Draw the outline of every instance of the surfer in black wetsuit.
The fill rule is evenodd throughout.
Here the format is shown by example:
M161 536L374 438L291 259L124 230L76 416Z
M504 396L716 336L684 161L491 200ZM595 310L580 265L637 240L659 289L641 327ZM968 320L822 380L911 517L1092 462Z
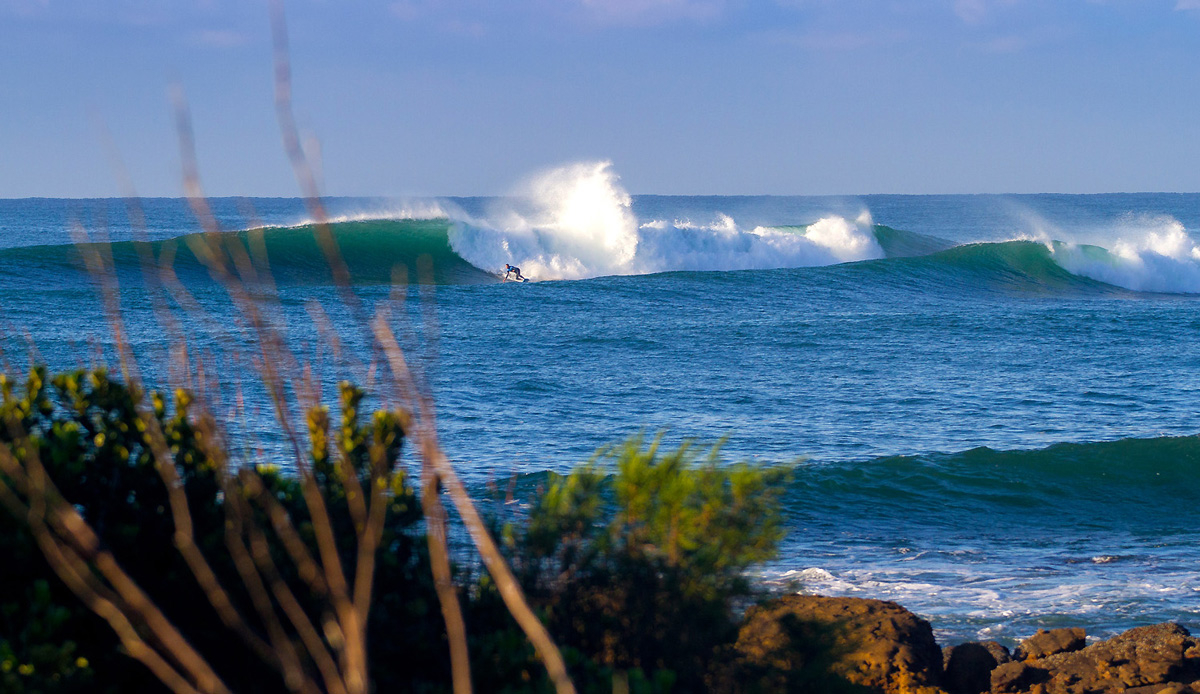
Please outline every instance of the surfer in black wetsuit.
M510 279L512 275L515 275L515 279L519 281L524 281L527 279L521 275L520 268L507 263L506 265L505 279Z

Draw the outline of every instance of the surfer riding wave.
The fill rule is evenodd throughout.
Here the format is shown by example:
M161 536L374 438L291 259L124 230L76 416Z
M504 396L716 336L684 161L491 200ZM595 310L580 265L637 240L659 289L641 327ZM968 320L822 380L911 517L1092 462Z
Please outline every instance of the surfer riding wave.
M504 278L506 280L514 280L523 282L528 279L522 276L520 268L506 263Z

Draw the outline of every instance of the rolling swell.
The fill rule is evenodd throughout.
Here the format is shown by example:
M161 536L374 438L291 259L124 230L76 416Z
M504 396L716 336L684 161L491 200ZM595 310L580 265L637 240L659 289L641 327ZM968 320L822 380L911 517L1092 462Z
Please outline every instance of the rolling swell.
M955 246L953 242L933 236L897 229L881 224L875 224L873 230L874 236L888 258L898 258L928 255L949 249Z
M910 536L1004 538L1025 542L1040 538L1052 542L1120 531L1143 535L1195 532L1200 519L1200 435L1061 444L1033 450L999 450L983 447L958 452L886 457L863 461L801 463L794 472L783 504L796 542L834 535L840 538L879 531L889 536ZM519 474L513 481L518 498L530 496L546 481L547 471Z
M1038 295L1085 294L1125 292L1123 288L1069 272L1060 265L1045 244L1031 241L1014 241L964 244L933 251L935 240L928 242L917 240L931 253L894 256L889 252L888 258L849 265L844 271L858 275L859 279L916 290L938 288L954 291L991 291ZM904 236L899 236L904 250L916 250Z
M1200 436L1130 439L1093 443L1063 443L1036 450L999 451L984 447L956 453L890 457L861 462L805 465L797 472L787 503L804 524L840 523L853 526L857 520L883 518L911 530L954 528L962 533L983 535L1057 532L1070 527L1077 530L1125 528L1132 531L1194 528L1200 517Z

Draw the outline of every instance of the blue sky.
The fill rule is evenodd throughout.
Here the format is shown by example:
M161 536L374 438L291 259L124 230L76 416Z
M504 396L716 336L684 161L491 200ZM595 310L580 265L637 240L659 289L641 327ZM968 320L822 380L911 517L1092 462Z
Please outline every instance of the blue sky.
M502 194L534 171L572 161L609 159L632 193L745 194L1200 191L1200 0L293 0L287 4L294 63L297 118L306 133L319 142L327 193L382 196ZM109 196L121 193L97 132L106 124L141 195L180 195L177 147L166 93L172 81L181 84L191 103L203 180L213 195L295 195L296 187L281 146L273 110L268 10L261 0L0 0L0 196Z

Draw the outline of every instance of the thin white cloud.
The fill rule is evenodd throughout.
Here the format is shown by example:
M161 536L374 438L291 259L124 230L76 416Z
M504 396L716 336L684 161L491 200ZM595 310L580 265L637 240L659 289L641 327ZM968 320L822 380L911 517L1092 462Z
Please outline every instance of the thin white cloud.
M407 22L419 19L421 15L420 10L415 3L409 2L394 2L389 7L389 11L393 17Z
M1200 10L1200 0L1177 0L1175 7L1175 10L1179 11L1194 10Z
M960 20L969 25L981 24L991 19L994 14L999 10L1007 9L1020 4L1021 0L953 0L953 10ZM1180 0L1184 1L1197 1L1195 0Z
M764 40L776 44L793 46L807 51L836 53L855 51L874 47L894 45L903 43L912 37L906 32L895 30L872 31L868 30L859 31L853 30L807 30L801 31L777 30L764 33L759 36Z
M469 37L478 38L487 34L487 28L482 22L476 21L467 21L455 19L451 19L442 24L443 29L449 33Z
M800 46L808 49L824 51L849 51L863 48L875 43L875 37L865 33L848 31L822 33L814 32L796 36L795 43Z
M30 16L49 7L49 0L0 0L0 12L10 13L19 16Z
M388 5L388 11L394 18L407 23L422 23L448 34L479 38L487 33L486 19L489 15L478 2L447 2L447 0L398 0Z
M982 22L987 15L988 11L988 6L985 0L955 0L953 9L956 15L964 22L970 24L976 24Z
M721 18L732 0L516 0L507 4L499 4L486 0L394 0L387 5L387 12L394 18L407 23L421 23L451 33L466 35L480 35L494 22L507 22L519 17L532 18L539 22L556 22L563 21L603 26L649 26L681 21L709 21Z
M442 3L437 0L399 0L390 4L389 9L393 16L404 21L416 21L427 17L434 13L441 8Z
M167 25L180 12L177 8L149 0L124 0L99 3L82 0L0 0L0 15L8 14L21 18L57 21L82 22L91 24L116 25L139 27L154 27Z
M579 4L595 19L605 23L620 24L654 24L677 20L705 21L715 19L723 14L726 4L724 0L578 0Z
M978 44L978 48L985 53L1015 53L1024 49L1028 44L1028 38L1015 35L1007 35L994 38Z
M249 37L243 33L231 30L202 30L193 33L190 37L190 41L195 45L213 48L230 48L244 45L249 42Z

